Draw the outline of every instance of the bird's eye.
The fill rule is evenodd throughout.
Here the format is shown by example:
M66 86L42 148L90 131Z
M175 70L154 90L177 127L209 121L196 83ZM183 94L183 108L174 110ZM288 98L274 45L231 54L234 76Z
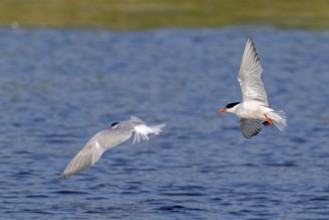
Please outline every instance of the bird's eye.
M111 124L111 127L112 129L117 127L118 126L118 122L115 122Z

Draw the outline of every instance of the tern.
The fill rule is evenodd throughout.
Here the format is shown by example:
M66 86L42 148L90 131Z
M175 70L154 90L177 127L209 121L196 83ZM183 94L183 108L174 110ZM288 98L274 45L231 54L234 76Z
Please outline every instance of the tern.
M240 118L240 128L244 137L248 139L258 134L262 129L263 125L272 125L274 124L282 133L287 125L284 111L276 111L269 107L267 96L263 83L261 79L261 74L263 70L262 65L259 59L253 42L251 38L249 38L245 47L240 67L239 73L237 78L241 87L243 102L238 102L230 103L224 108L218 110L217 113L229 112L234 114Z
M112 123L110 127L95 134L76 155L69 163L61 174L62 177L68 177L72 175L76 174L84 170L93 165L99 160L104 152L122 143L127 140L134 134L133 143L138 143L143 140L149 140L148 134L154 134L158 135L166 125L165 123L153 126L148 126L140 119L132 115L129 120L118 122Z

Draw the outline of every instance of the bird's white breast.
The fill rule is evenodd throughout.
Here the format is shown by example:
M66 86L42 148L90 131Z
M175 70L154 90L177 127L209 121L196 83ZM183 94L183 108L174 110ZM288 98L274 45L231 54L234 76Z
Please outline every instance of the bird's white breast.
M263 105L263 103L256 101L249 101L247 102L243 102L242 105L240 105L236 112L236 115L241 118L264 119L264 114L266 114L271 110Z

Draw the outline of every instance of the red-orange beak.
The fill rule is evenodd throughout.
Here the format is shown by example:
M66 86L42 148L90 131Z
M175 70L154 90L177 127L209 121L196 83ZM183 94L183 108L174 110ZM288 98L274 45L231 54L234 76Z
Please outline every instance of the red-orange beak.
M219 114L227 111L225 108L224 109L220 109L215 113Z

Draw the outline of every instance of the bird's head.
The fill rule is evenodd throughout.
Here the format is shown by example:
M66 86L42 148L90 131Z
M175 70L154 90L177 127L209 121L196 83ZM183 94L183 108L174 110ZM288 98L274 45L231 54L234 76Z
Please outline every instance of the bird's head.
M236 108L240 103L241 102L233 102L235 103L230 103L225 106L227 107L217 110L216 114L217 113L218 114L225 112L234 112Z
M119 124L118 122L115 122L111 124L109 128L111 130L116 128Z

